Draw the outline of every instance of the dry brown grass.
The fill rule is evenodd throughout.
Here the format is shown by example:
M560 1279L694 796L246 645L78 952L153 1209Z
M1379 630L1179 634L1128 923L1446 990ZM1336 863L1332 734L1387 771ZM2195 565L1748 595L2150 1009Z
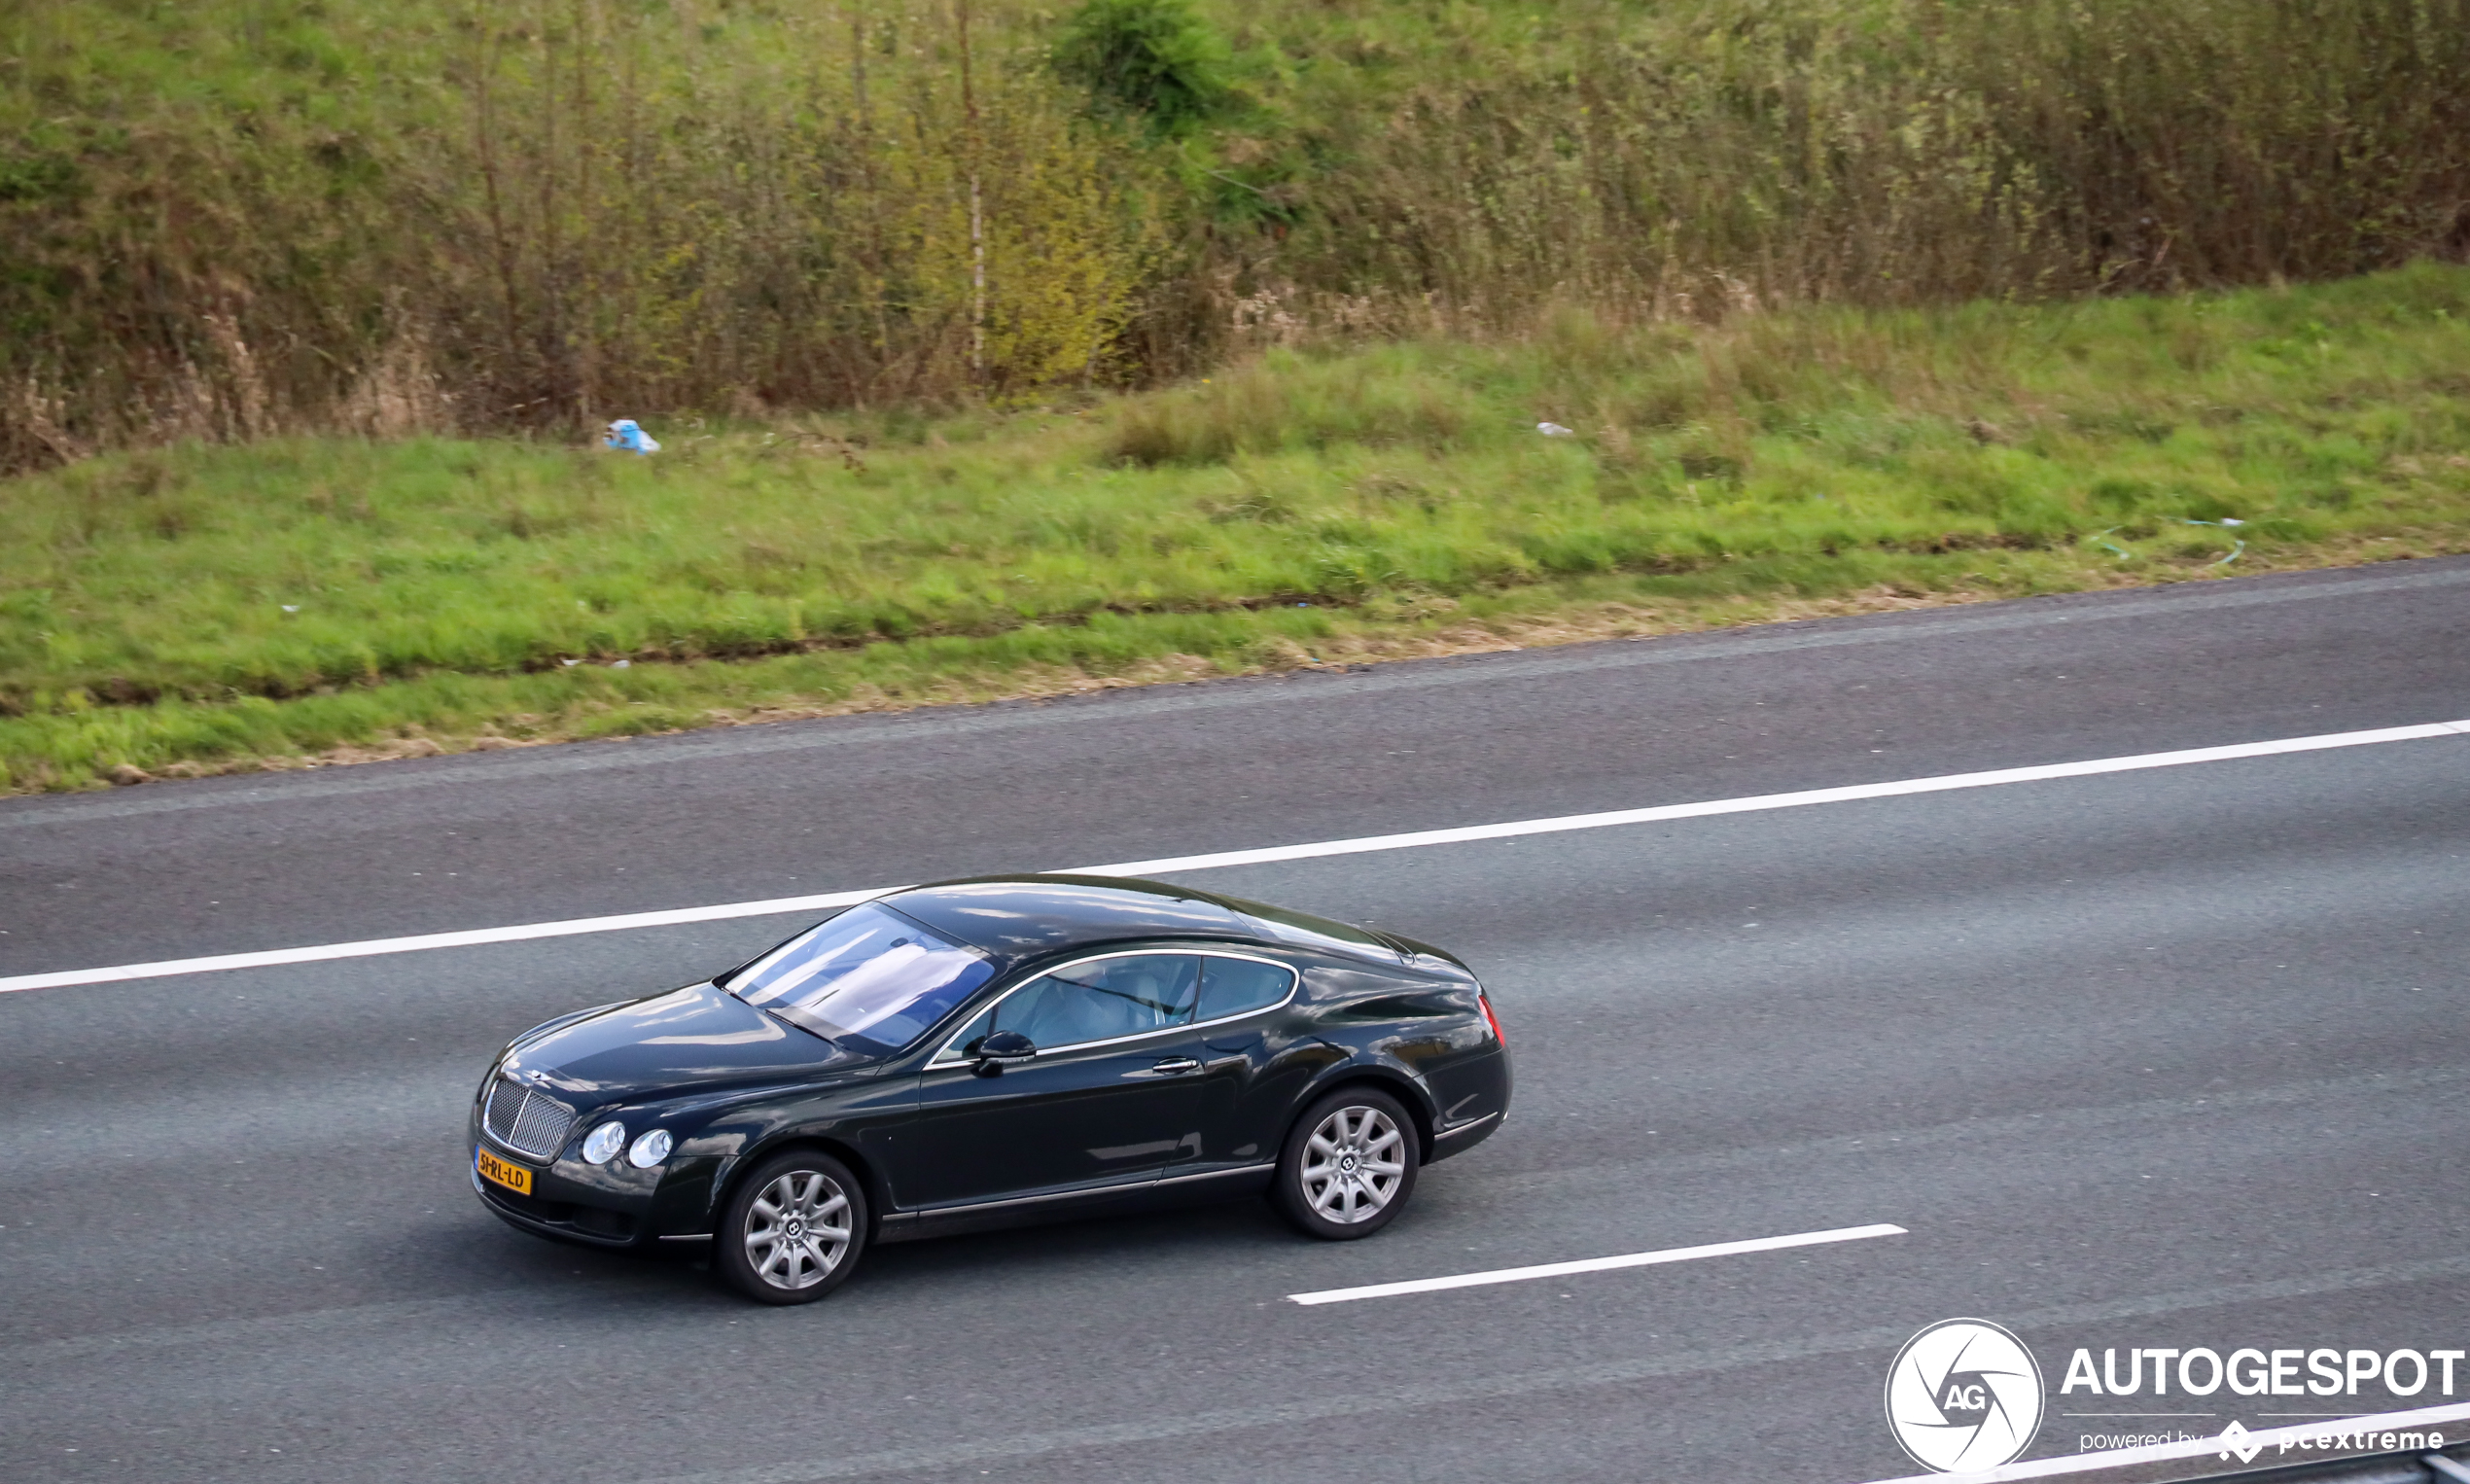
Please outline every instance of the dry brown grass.
M922 406L1077 395L1089 386L1198 371L1231 352L1332 338L1523 336L1582 307L1603 324L1734 319L1791 304L2015 299L2326 277L2470 248L2470 0L1982 0L1558 1L1421 8L1221 0L1201 9L1236 50L1233 100L1180 141L1100 124L1047 66L1055 15L1024 0L972 7L975 117L963 110L953 10L938 0L872 0L863 7L691 7L351 0L270 11L254 0L147 7L57 0L0 11L0 470L54 463L116 444L304 431L575 430L620 412ZM1179 459L1240 425L1149 426L1135 418L1120 433L1129 459ZM1446 399L1387 411L1442 438L1459 411Z

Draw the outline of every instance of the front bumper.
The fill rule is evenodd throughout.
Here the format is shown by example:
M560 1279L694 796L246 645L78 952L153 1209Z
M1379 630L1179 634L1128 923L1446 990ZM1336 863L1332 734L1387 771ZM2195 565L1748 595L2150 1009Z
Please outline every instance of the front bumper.
M489 1211L511 1224L533 1234L606 1248L628 1248L650 1245L654 1224L651 1219L660 1171L635 1172L618 1159L615 1168L597 1168L560 1158L544 1161L512 1149L486 1135L476 1106L468 1128L466 1169L476 1194ZM477 1148L533 1171L533 1194L518 1193L482 1178L476 1167Z
M486 1181L474 1168L468 1172L474 1188L486 1208L511 1224L534 1234L608 1248L630 1248L646 1244L642 1217L636 1212L520 1194Z

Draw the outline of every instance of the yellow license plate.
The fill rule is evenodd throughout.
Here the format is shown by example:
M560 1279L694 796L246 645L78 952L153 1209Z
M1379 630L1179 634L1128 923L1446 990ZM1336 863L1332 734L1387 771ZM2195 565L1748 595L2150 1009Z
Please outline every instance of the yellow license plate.
M516 1192L528 1195L532 1193L533 1172L526 1168L499 1159L485 1149L476 1149L476 1168L482 1177Z

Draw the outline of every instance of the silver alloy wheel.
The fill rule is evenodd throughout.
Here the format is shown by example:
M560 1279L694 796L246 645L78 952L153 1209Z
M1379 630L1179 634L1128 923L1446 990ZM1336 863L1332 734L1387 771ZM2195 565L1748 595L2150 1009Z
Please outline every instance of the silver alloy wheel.
M845 1192L828 1175L812 1170L791 1170L772 1180L749 1206L743 1240L750 1268L768 1286L792 1290L809 1288L830 1274L848 1251L852 1236L850 1202Z
M1308 1140L1299 1175L1306 1203L1315 1214L1331 1222L1350 1225L1369 1219L1385 1209L1400 1187L1405 1172L1403 1136L1396 1122L1380 1108L1351 1105L1336 1110L1320 1123Z

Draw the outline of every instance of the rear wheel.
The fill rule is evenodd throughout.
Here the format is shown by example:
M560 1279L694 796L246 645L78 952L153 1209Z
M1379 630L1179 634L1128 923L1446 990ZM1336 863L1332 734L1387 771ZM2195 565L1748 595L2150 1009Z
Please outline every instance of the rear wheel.
M723 1215L715 1240L715 1266L735 1289L758 1301L776 1304L807 1303L828 1295L851 1275L864 1249L867 1221L863 1187L843 1164L819 1150L789 1150L764 1161L741 1182Z
M1420 1154L1414 1122L1395 1098L1370 1086L1343 1088L1314 1103L1293 1126L1281 1152L1272 1199L1288 1220L1307 1234L1326 1240L1351 1240L1369 1236L1395 1219L1413 1191Z

